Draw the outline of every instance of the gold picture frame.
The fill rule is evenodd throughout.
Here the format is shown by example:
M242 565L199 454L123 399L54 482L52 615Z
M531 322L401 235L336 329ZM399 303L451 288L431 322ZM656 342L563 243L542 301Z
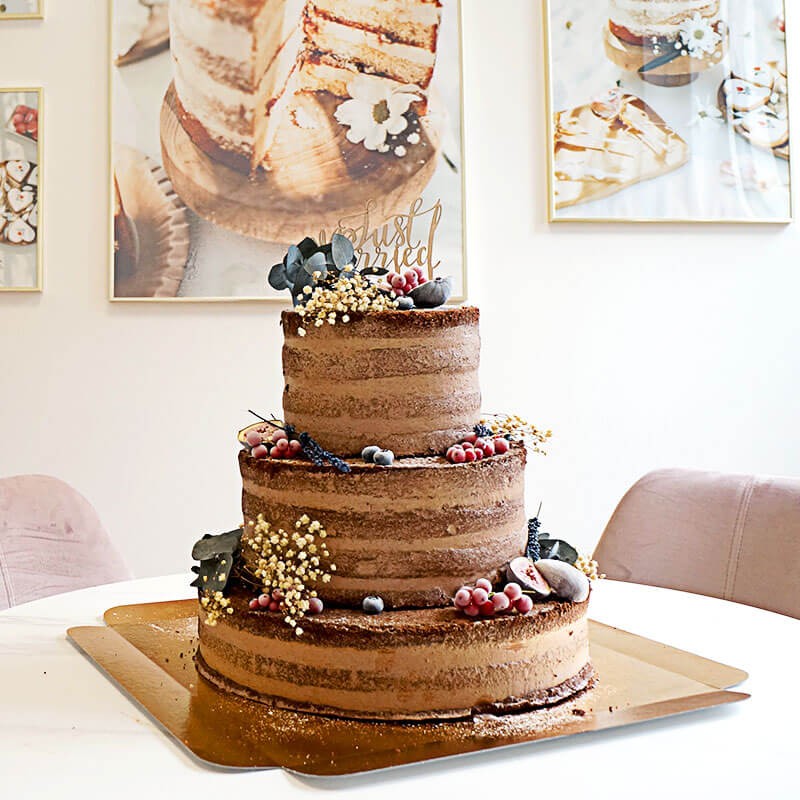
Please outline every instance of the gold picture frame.
M115 230L114 213L116 196L114 166L115 162L114 149L115 112L114 93L114 71L116 58L114 51L114 0L107 0L106 6L108 15L107 26L109 72L111 76L108 86L109 120L109 137L108 160L109 169L108 220L109 253L108 282L108 300L113 303L224 303L247 304L275 303L286 306L292 304L288 296L118 296L115 291ZM460 252L461 268L460 272L461 290L448 301L449 306L466 302L469 292L469 275L467 249L467 212L464 97L464 58L463 17L464 9L462 0L451 0L456 9L455 16L458 45L457 67L459 79L457 107L459 115L459 123L456 136L460 152L460 163L457 170L459 174L460 208L459 223L460 229ZM264 283L270 264L264 263Z
M36 161L28 160L38 168L38 174L34 204L37 215L35 248L33 252L36 263L34 268L35 284L9 285L0 285L0 293L41 293L43 289L43 237L41 233L43 228L42 195L44 172L43 162L44 144L44 127L40 125L44 118L44 93L42 87L0 87L0 100L6 95L16 95L20 98L27 96L35 97L39 128L35 141L35 151ZM0 119L0 137L17 137L16 145L27 149L26 155L32 150L31 141L25 142L23 137L8 129L9 120ZM29 253L15 253L14 249L17 245L4 244L0 241L0 254L4 263L6 255L29 255Z
M45 0L37 0L36 5L37 10L30 12L7 12L1 9L4 4L0 3L0 21L11 20L44 20L44 4Z
M555 109L553 80L554 44L553 5L566 0L542 0L543 36L544 43L545 99L547 153L547 223L580 223L687 224L691 225L702 224L727 225L745 224L754 225L786 225L794 222L794 191L791 166L787 153L787 173L785 202L786 212L767 217L742 215L720 216L707 215L681 216L634 215L624 216L599 214L593 215L575 214L561 214L556 206L555 175L555 115L560 109ZM786 26L791 26L794 16L790 4L780 0ZM787 47L784 42L783 49L788 83L792 81ZM786 102L790 132L792 128L791 106L787 98ZM749 0L756 8L759 0ZM623 84L626 76L621 72ZM740 137L732 134L734 141ZM580 0L571 0L578 5Z

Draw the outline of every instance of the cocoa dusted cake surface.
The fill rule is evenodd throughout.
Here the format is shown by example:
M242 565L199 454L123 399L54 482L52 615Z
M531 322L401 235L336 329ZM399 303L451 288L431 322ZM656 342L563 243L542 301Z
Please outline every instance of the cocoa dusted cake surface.
M248 609L246 592L232 591L233 614L208 627L201 612L199 666L201 674L217 686L269 704L333 716L400 720L464 718L480 712L497 713L524 711L553 704L589 687L594 679L588 648L587 604L558 601L537 605L532 613L474 621L449 608L398 611L372 616L346 609L326 609L321 615L305 619L302 637L297 638L278 616Z
M400 456L439 454L472 430L481 417L479 309L468 307L408 312L389 311L355 317L345 324L314 326L295 312L287 311L282 316L284 335L283 360L284 384L283 404L286 421L300 430L307 431L331 450L343 456L358 455L367 444L378 444ZM298 334L305 325L306 335Z
M380 595L388 607L414 607L446 605L463 582L489 576L497 577L499 565L520 554L526 541L524 490L525 449L517 444L504 455L466 465L452 464L442 457L399 458L390 469L353 460L350 474L341 474L331 466L319 467L302 460L257 460L242 450L239 460L243 483L243 509L246 526L260 516L275 526L291 530L301 508L335 533L329 544L335 551L336 572L324 595L334 603L359 607L366 595ZM253 567L257 559L256 554L245 548L242 558Z

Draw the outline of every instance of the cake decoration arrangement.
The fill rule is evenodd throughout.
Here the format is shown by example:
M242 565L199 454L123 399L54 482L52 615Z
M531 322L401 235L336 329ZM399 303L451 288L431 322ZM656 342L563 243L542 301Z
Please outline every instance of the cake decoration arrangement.
M199 601L198 672L215 687L268 705L344 719L409 720L467 719L482 711L500 714L544 708L591 689L596 679L588 649L587 614L591 573L569 544L539 535L539 521L525 515L524 472L528 452L542 452L550 436L517 415L481 414L477 373L479 366L478 309L468 307L396 308L401 297L383 271L359 272L351 241L339 234L327 245L306 238L270 271L270 280L293 292L295 309L283 313L284 419L263 416L239 432L243 528L198 540L193 550ZM415 273L399 276L414 289L434 283Z

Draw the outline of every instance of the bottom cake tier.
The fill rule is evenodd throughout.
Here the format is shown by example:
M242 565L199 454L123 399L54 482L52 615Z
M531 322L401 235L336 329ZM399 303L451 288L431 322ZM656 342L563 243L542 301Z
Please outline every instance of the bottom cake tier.
M592 686L595 675L589 659L587 604L558 601L539 604L527 615L499 616L488 619L469 619L452 608L392 611L373 616L349 609L326 609L322 614L304 619L301 638L284 624L282 614L248 610L246 595L235 590L229 594L234 613L220 617L214 625L207 624L205 610L200 608L198 667L200 674L218 687L272 705L336 717L392 720L461 719L481 712L499 714L526 711L558 703Z

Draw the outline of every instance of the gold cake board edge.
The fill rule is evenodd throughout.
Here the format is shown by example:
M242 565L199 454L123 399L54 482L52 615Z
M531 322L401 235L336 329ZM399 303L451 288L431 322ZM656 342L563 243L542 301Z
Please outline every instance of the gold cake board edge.
M474 720L425 723L401 723L336 720L269 706L218 691L197 674L192 654L196 599L113 607L104 613L105 626L81 626L68 629L67 636L89 660L199 762L212 768L259 769L279 767L305 776L324 777L344 776L614 728L743 701L751 695L729 690L748 678L745 672L602 623L590 621L590 649L600 679L597 687L552 708L502 717L480 716Z

